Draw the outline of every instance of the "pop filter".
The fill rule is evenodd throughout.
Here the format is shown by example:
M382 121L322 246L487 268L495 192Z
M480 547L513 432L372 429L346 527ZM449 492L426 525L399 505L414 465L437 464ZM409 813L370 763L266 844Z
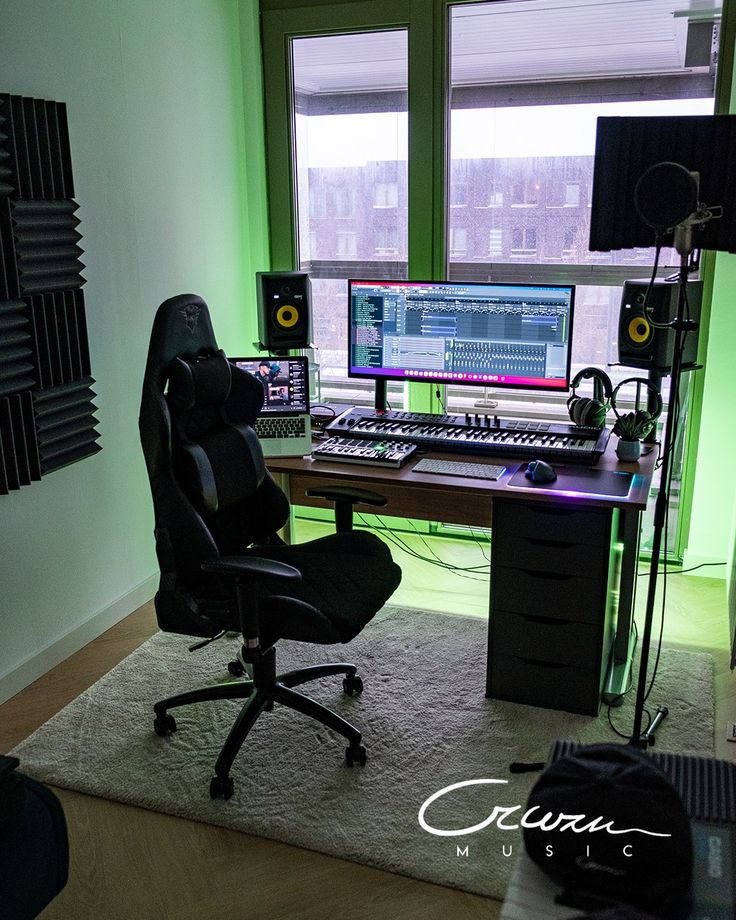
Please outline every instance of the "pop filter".
M662 162L649 167L637 181L634 191L634 204L637 212L642 221L659 233L666 231L681 224L696 210L698 195L698 182L695 175L676 162Z

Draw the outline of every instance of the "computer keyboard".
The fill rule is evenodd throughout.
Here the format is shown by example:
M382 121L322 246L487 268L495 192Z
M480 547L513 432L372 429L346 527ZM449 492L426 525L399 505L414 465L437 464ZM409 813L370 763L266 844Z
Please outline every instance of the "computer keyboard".
M256 420L255 430L259 439L290 438L304 437L306 433L306 420L304 416L286 416L279 417L260 418Z
M495 481L499 479L506 470L506 466L479 462L455 461L425 458L419 461L413 468L413 472L421 472L472 478L477 478Z

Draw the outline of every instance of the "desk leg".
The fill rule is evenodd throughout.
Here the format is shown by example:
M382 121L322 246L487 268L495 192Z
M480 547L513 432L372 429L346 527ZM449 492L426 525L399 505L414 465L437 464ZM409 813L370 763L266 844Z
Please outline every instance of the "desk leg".
M290 477L288 473L273 472L271 474L274 480L284 493L289 503L289 517L279 532L279 536L283 539L286 544L291 544L294 536L294 510L291 502L290 489Z
M618 706L622 704L625 693L631 683L631 672L632 660L636 644L636 634L633 628L634 606L638 565L641 513L637 511L621 509L621 536L623 544L619 589L617 627L611 664L602 695L603 702L610 705Z

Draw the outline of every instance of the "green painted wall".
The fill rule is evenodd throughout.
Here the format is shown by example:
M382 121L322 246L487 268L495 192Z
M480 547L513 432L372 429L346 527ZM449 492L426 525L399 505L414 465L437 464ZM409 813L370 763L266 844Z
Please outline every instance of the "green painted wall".
M684 561L686 566L725 560L730 552L732 524L736 503L736 411L733 404L736 391L736 255L721 253L716 255L716 262L705 367L703 393L699 440L693 490L693 501L687 549ZM733 78L730 82L731 102L728 112L736 113L736 72L732 45L721 58L730 64ZM732 3L727 34L734 35L734 8ZM703 569L702 575L721 575L721 569Z
M220 344L228 351L248 351L255 336L253 272L267 267L261 84L257 0L4 0L0 4L0 90L67 102L76 188L83 239L89 336L103 450L97 455L50 475L41 482L0 499L0 695L13 691L153 595L155 571L150 500L137 434L138 401L151 323L156 305L173 294L195 291L209 302Z
M729 535L736 496L736 414L734 407L734 396L736 392L736 256L720 253L717 257L706 363L700 433L694 484L692 513L685 565L696 565L702 562L718 562L726 559ZM704 574L713 575L718 570L706 570Z

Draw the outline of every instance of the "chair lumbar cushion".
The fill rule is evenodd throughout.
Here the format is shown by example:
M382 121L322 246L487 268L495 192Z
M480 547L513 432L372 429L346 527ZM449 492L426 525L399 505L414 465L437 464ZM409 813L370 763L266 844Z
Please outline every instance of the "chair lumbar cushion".
M265 466L256 435L251 427L243 424L232 424L202 436L198 442L185 442L176 446L173 459L175 473L184 492L199 512L209 516L222 508L230 507L254 493L262 483L266 473Z

